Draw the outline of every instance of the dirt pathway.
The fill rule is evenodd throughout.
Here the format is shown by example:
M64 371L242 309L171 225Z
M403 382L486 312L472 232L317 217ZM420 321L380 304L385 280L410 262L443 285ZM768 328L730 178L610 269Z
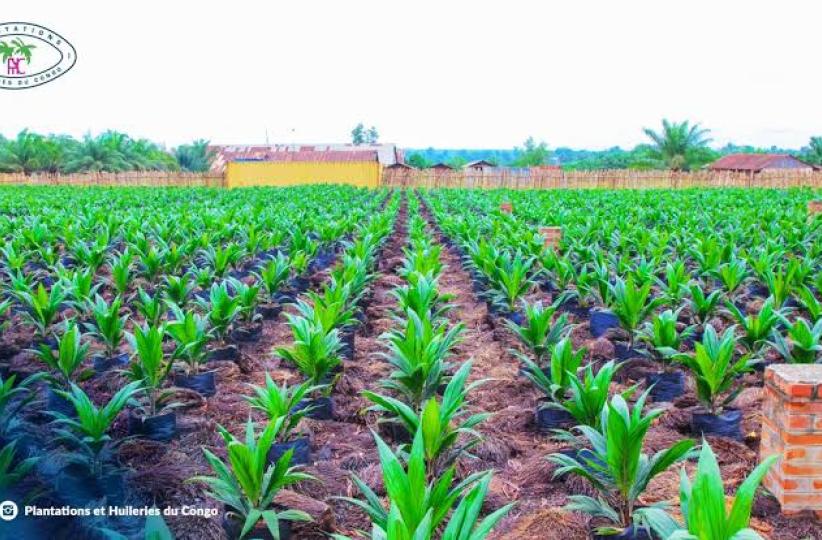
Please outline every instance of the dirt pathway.
M510 350L520 347L508 330L490 321L486 304L472 292L470 275L463 269L459 255L445 248L442 257L447 266L440 279L441 292L454 295L454 309L449 315L453 321L462 321L466 326L463 342L456 348L457 358L461 360L473 359L472 380L491 379L473 393L471 400L477 410L494 414L478 428L484 439L474 452L478 459L465 459L460 463L463 473L491 469L495 471L486 505L489 511L516 500L518 505L498 526L490 538L513 540L533 539L537 540L585 538L584 519L575 518L557 508L566 503L567 491L562 482L551 482L553 467L544 457L560 448L559 444L536 432L534 424L535 405L538 394L526 380L518 375L519 363ZM423 213L429 223L435 222L426 209ZM437 231L436 238L442 244L443 237Z

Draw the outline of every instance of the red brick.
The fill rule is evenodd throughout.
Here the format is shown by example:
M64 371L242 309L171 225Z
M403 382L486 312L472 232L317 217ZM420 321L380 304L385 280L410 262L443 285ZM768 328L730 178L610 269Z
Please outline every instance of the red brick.
M783 440L786 444L807 445L822 445L822 433L783 433Z
M822 494L797 493L795 494L785 494L783 497L783 505L796 506L800 506L804 508L822 508Z
M785 462L782 465L782 472L786 477L805 476L819 477L822 476L822 463L813 465L802 465Z
M790 429L807 430L811 430L813 425L813 421L814 417L811 415L799 414L801 415L790 415L787 420L787 427Z
M791 449L784 451L784 460L791 460L804 458L806 455L806 449L802 448L791 448Z

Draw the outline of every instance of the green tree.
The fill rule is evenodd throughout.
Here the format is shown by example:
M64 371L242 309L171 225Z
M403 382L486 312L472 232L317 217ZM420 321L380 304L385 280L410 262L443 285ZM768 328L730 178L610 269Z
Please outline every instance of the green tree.
M87 134L83 140L66 157L66 161L63 168L65 172L117 172L129 170L130 165L126 158L118 149L116 145L102 136L94 138Z
M512 161L512 166L517 167L527 167L543 165L548 159L550 155L550 151L544 141L537 144L533 137L528 137L524 144L524 148L521 149L517 148L517 157Z
M708 136L710 130L701 128L698 124L691 125L688 121L677 123L663 119L661 132L656 132L646 127L643 132L652 140L651 155L668 167L674 170L686 170L704 163L706 159L710 160L709 155L704 151L711 140Z
M377 130L373 125L366 131L366 142L370 144L378 144L379 135Z
M451 167L456 170L462 169L468 162L464 157L458 155L451 158L447 163Z
M180 168L187 171L198 172L203 172L208 171L215 156L214 151L209 149L209 141L203 139L199 139L190 144L178 146L174 151L174 155Z
M44 138L40 135L24 130L18 134L16 138L6 141L0 148L0 170L8 172L21 172L26 174L30 174L40 169L40 165L43 158L43 142Z
M809 146L803 151L802 158L808 163L816 165L822 165L822 137L818 136L810 137Z
M365 128L364 124L360 121L351 132L352 142L355 145L370 144L376 144L378 141L379 135L376 127L372 126L369 128Z
M412 153L406 160L407 164L417 168L422 169L429 167L430 163L422 154L418 153Z
M352 142L355 145L359 145L364 144L365 140L365 128L362 122L359 122L351 132Z

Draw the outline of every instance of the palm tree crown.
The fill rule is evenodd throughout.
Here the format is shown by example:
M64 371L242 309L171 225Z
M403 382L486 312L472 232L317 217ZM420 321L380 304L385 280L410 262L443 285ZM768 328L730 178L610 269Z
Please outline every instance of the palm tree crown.
M656 158L663 162L668 167L675 170L689 169L698 159L697 153L706 148L708 143L712 141L708 136L710 130L701 128L699 123L692 125L687 121L679 122L670 122L666 119L662 119L662 131L658 132L645 127L644 132L652 141L652 152Z

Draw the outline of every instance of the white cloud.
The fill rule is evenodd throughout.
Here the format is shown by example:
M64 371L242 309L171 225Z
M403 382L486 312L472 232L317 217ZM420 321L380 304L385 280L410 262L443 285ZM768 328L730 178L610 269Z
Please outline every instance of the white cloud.
M2 19L38 22L66 36L77 47L78 63L72 72L52 83L29 91L0 92L0 132L9 135L22 128L79 135L111 128L175 145L201 136L217 142L263 142L267 128L271 141L319 142L348 140L350 128L360 120L377 125L384 140L412 147L512 147L531 134L553 146L589 147L630 146L642 140L641 127L657 125L662 117L695 120L712 129L716 141L800 147L812 134L822 134L822 121L816 111L822 73L818 68L817 28L822 4L801 1L757 2L696 0L686 3L650 1L508 2L427 1L195 2L145 0L131 3L90 0L79 2L29 0L3 7Z

